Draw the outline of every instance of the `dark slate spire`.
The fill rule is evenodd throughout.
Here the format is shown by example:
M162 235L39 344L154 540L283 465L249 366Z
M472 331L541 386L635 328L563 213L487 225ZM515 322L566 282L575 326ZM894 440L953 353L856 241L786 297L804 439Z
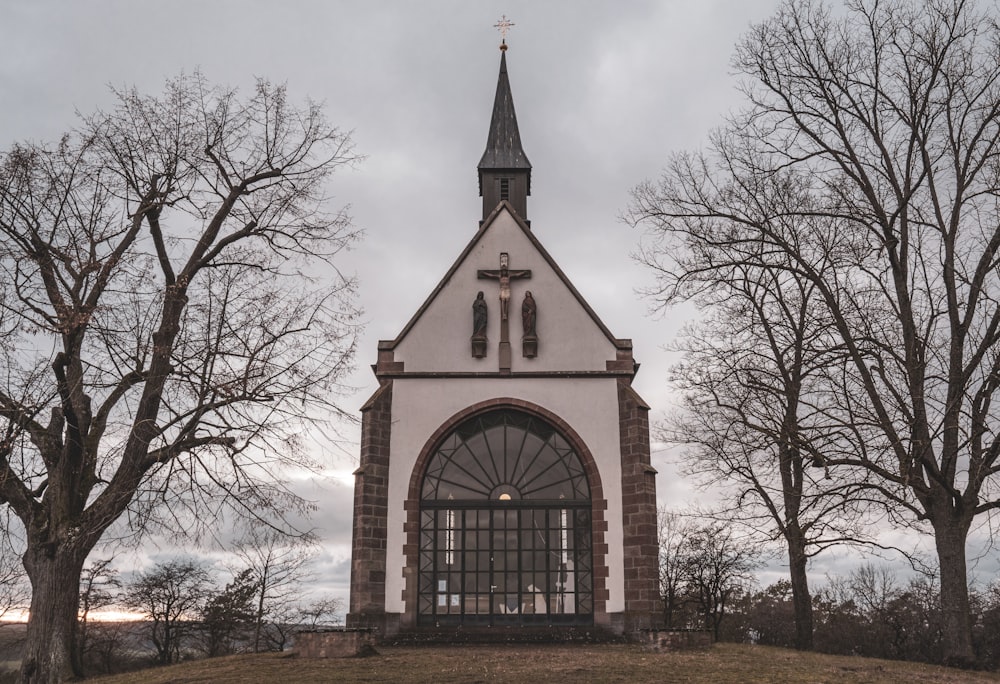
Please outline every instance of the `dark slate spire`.
M483 219L487 217L501 200L508 200L521 217L526 219L526 198L530 193L530 179L531 165L522 147L515 112L506 65L506 44L502 43L500 69L486 148L478 166L480 194L483 198Z
M494 169L530 169L531 165L522 148L510 86L506 63L506 51L502 49L499 75L486 149L479 163L479 170Z

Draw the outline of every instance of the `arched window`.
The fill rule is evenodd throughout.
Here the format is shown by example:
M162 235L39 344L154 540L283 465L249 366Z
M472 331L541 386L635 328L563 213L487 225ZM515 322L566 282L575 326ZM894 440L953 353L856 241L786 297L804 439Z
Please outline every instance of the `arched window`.
M593 611L590 493L584 468L572 445L552 425L536 416L514 409L500 409L468 418L444 438L431 456L422 483L418 595L420 624L590 624Z

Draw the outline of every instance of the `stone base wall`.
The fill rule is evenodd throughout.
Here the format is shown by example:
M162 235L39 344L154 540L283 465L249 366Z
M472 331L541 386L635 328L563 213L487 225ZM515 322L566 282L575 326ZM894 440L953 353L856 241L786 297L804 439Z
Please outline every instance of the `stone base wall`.
M389 455L391 427L392 383L388 380L375 392L362 409L362 424L360 466L355 472L350 599L347 627L369 627L363 622L357 623L357 616L367 613L380 614L385 612L386 596L386 557L388 530L388 501Z
M400 632L401 624L401 617L399 613L370 612L368 613L349 613L345 622L348 628L368 629L374 632L379 642Z
M622 643L627 642L627 638L596 626L509 626L450 627L419 627L402 631L392 637L379 639L379 644L396 646L474 644L513 644Z
M656 472L651 465L648 413L649 407L630 386L626 380L618 380L618 386L622 487L624 586L625 611L623 629L627 632L661 626L662 605L658 585L658 547L655 479Z
M295 650L301 657L312 658L338 658L359 656L373 651L376 637L374 631L369 629L346 629L305 631L297 632L295 639Z
M705 630L652 630L638 630L632 636L648 650L656 652L667 652L710 649L713 644L713 635L711 631Z

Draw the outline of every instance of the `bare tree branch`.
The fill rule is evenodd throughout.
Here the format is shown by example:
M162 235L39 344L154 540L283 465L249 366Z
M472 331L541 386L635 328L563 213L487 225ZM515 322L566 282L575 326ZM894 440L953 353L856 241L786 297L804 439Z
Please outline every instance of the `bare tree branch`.
M357 313L352 282L342 276L332 259L359 236L344 213L322 211L332 171L356 160L348 135L329 125L316 105L293 106L283 88L261 81L247 96L210 86L200 74L169 81L162 96L147 96L132 90L115 91L116 107L81 119L78 129L53 145L19 144L0 158L0 345L0 392L0 502L16 514L27 533L24 565L33 585L29 642L21 672L25 682L64 678L79 669L70 638L77 597L65 594L76 583L88 553L117 520L134 536L165 528L197 535L210 528L212 515L251 514L281 528L283 515L311 507L283 484L290 468L318 468L302 440L311 426L343 413L335 404L354 352Z

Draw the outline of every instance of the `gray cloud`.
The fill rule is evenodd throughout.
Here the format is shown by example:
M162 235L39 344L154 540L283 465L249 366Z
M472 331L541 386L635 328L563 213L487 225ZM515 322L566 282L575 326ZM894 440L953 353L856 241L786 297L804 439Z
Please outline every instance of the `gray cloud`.
M199 69L214 83L250 88L256 76L287 83L292 97L323 101L330 120L353 132L359 152L368 157L358 168L336 174L330 189L335 204L347 204L367 238L340 265L358 276L366 326L345 410L356 411L376 385L368 366L375 361L377 339L395 337L479 227L476 164L484 148L499 60L494 24L503 12L516 24L509 37L508 65L523 143L534 168L528 210L535 233L615 335L632 338L642 368L635 385L660 417L672 402L666 379L671 357L661 348L693 312L679 309L657 319L647 316L648 302L634 293L651 279L630 257L640 237L618 221L631 186L658 173L671 151L702 147L711 129L740 104L729 62L736 40L750 25L773 14L778 0L736 3L727 0L498 2L430 1L272 3L259 0L153 3L95 0L85 3L6 3L0 36L6 55L0 63L0 146L24 139L52 140L74 124L74 111L90 112L111 102L106 85L135 85L144 92L159 92L166 77ZM302 491L320 506L312 522L327 546L318 563L329 575L329 586L345 592L349 568L351 493L349 475L357 457L357 428L346 427L346 449L330 449L330 466L341 477L302 485ZM671 464L658 455L660 499L675 508L696 497Z

